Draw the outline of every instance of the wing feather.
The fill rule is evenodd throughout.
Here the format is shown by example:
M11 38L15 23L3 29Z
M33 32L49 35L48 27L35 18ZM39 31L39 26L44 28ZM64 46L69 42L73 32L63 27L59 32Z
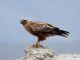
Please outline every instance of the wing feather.
M49 24L43 23L35 23L30 25L32 30L34 31L41 32L42 31L43 32L47 32L52 30L53 28L53 26Z

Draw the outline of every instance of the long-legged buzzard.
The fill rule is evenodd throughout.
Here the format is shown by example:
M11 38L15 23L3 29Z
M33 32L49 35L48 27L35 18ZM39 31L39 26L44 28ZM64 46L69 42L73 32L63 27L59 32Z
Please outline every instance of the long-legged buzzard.
M37 44L36 42L35 47L39 47L40 45L40 41L46 40L47 37L52 36L57 36L55 35L66 37L68 36L69 32L62 30L57 27L52 26L51 24L40 22L31 21L27 20L23 19L25 20L21 20L20 22L28 32L29 32L33 35L38 37Z

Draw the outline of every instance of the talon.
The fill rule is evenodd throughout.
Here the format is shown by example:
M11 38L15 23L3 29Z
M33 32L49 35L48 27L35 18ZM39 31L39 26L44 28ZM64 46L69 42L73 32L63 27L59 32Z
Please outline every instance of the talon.
M33 46L33 47L38 48L40 47L40 41L36 41L38 42L34 45Z

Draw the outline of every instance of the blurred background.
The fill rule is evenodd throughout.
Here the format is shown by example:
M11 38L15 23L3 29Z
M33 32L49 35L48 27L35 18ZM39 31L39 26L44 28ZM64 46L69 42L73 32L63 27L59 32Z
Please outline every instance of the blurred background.
M20 25L20 20L23 19L27 19L35 21L40 21L49 23L62 29L70 32L70 34L68 38L65 38L60 36L50 37L46 40L43 43L42 41L42 45L48 46L48 47L52 49L58 54L62 54L66 53L66 54L70 53L74 54L72 53L80 54L80 33L79 35L80 31L80 0L0 0L0 60L7 60L9 58L18 58L24 55L24 48L29 46L30 45L35 43L37 39L35 36L33 36L27 32L25 30L21 24Z

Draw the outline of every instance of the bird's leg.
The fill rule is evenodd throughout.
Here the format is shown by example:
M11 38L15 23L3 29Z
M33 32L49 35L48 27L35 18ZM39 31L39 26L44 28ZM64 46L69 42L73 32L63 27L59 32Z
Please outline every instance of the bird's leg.
M40 47L40 41L38 39L37 42L35 46L36 48Z

